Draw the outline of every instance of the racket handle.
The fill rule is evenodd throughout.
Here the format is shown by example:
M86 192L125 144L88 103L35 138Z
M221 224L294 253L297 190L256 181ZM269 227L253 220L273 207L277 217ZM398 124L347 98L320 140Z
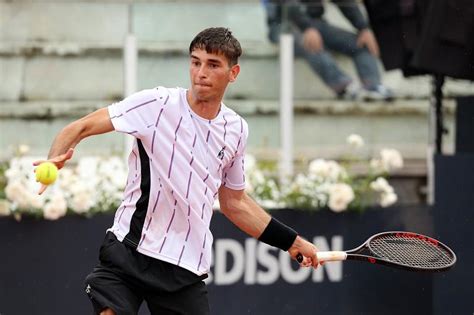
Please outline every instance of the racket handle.
M347 253L343 251L321 251L317 252L318 261L342 261L347 259Z
M321 261L325 262L330 261L342 261L347 259L347 253L343 251L318 251L317 254L318 260ZM297 262L302 264L303 260L303 255L299 252L296 257Z

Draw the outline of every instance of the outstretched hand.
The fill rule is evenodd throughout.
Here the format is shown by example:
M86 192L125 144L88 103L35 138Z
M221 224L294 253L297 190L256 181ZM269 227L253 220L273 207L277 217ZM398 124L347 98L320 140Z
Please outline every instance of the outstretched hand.
M297 257L300 253L303 257L303 261L299 262L302 267L310 267L317 268L320 263L319 262L316 254L318 250L315 245L305 240L301 236L297 236L292 246L288 250L289 255L294 259L297 260Z
M58 170L64 167L65 163L72 158L74 151L75 150L71 148L65 153L57 156L48 160L38 160L34 162L33 161L33 166L37 166L44 162L50 162L54 164L55 164L58 169ZM40 195L45 191L48 186L43 184L42 183L38 192L38 195Z

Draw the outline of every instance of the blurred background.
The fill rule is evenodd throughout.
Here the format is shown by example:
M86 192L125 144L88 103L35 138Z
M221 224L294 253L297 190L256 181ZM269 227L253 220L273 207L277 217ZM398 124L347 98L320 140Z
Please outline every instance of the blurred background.
M269 41L265 3L257 1L88 1L56 0L52 1L0 1L1 11L0 66L2 83L0 87L0 121L2 128L0 160L11 158L14 145L27 144L30 148L30 154L45 156L54 136L66 123L91 111L121 99L126 95L124 84L125 79L124 46L127 34L133 34L137 52L135 91L156 86L188 86L188 44L195 34L204 28L217 25L229 27L241 42L244 52L241 59L242 71L238 81L231 85L224 102L248 120L250 126L249 151L260 159L278 159L280 150L280 82L279 47ZM407 184L415 186L405 201L418 202L426 198L425 182L427 150L430 140L429 111L433 88L433 78L429 74L405 77L401 68L385 71L380 63L382 82L392 89L396 98L391 102L379 101L369 102L336 99L332 92L311 69L303 58L296 58L294 66L294 100L293 146L295 162L306 162L314 158L340 158L345 152L345 138L355 132L365 139L363 155L368 158L384 147L393 147L400 151L405 160L405 167L397 173L397 177L410 180ZM443 86L445 125L448 133L444 134L443 151L454 152L455 97L472 93L474 86L472 82L448 78ZM121 152L125 149L122 135L112 134L85 140L76 155L104 154ZM356 30L331 2L325 4L327 21L344 29ZM334 57L342 69L352 77L356 77L356 71L350 57L335 53ZM366 6L359 2L363 11Z

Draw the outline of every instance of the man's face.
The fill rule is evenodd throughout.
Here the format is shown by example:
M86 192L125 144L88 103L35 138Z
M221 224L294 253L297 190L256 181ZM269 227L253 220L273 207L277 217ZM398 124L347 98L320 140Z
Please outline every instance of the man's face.
M228 60L224 55L207 53L206 50L198 49L194 49L191 54L190 74L191 82L191 88L194 98L198 101L204 101L221 100L223 96L228 83L235 81L240 69L239 65L230 66Z

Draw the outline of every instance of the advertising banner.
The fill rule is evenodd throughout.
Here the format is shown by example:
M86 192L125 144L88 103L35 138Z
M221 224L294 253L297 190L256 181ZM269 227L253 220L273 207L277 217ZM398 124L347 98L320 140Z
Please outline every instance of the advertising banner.
M222 215L216 212L210 225L214 235L213 264L207 281L212 314L272 314L433 314L433 281L449 277L450 272L438 274L414 273L361 262L331 262L317 269L301 268L284 252L250 238L238 229ZM68 217L55 221L28 219L18 222L10 218L0 220L1 243L0 294L0 314L66 314L89 314L92 309L83 287L85 277L97 263L99 247L107 229L113 221L113 215L97 215L91 219ZM334 213L327 210L316 212L289 210L276 210L271 212L275 217L296 229L305 238L313 241L320 250L344 250L358 246L374 233L391 230L408 230L433 236L433 225L432 210L427 207L395 207L387 209L371 209L363 213ZM149 314L144 304L139 314Z

